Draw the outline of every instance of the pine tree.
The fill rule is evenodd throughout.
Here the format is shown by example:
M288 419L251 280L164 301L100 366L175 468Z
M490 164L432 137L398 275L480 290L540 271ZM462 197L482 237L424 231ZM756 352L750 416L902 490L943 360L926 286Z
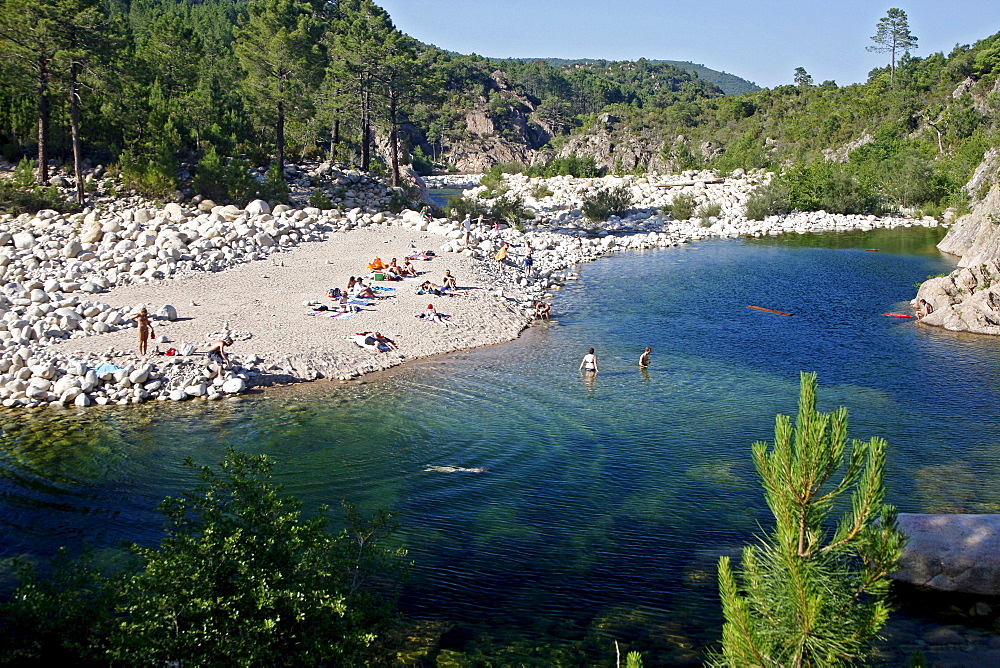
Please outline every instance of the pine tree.
M878 22L876 35L870 38L876 44L866 47L868 51L882 53L891 53L890 74L890 79L894 79L894 72L896 68L897 54L917 48L918 38L912 35L909 31L908 19L905 11L897 8L888 9L887 15Z
M816 411L816 374L802 373L799 412L794 427L789 416L777 415L773 447L764 441L752 444L753 458L776 523L772 532L761 540L761 546L746 546L735 572L727 556L719 560L720 591L725 619L722 651L711 658L715 666L840 666L862 659L870 650L870 643L889 616L887 575L894 567L903 546L903 536L896 528L895 509L884 504L883 476L886 442L878 437L866 442L854 440L847 449L847 411L842 407L826 415ZM845 493L850 496L850 507L833 528L827 519Z
M304 0L256 0L248 6L249 15L235 32L234 50L247 75L243 83L251 100L251 107L269 111L274 124L276 160L280 170L284 168L285 123L288 112L300 108L310 100L306 92L318 85L326 61L321 40L324 25L318 15L319 8Z

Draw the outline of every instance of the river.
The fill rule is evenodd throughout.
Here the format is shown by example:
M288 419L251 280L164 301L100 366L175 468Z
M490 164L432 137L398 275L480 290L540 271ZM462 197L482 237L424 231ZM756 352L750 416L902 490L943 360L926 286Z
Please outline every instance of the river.
M274 457L279 480L310 507L349 499L363 508L395 509L414 568L400 601L408 616L449 630L437 647L463 660L593 663L613 657L613 639L647 652L648 666L696 663L705 647L718 640L721 624L714 567L719 554L735 553L768 519L748 451L753 441L772 438L775 413L795 414L800 369L819 373L821 411L847 406L852 438L884 437L889 441L888 500L907 512L996 512L1000 479L1000 340L927 328L883 313L906 312L916 282L951 269L955 263L932 248L940 233L914 229L832 235L701 242L678 248L618 254L579 268L580 278L558 294L553 317L510 344L422 360L357 383L315 383L238 401L1 413L0 466L0 556L48 556L61 544L112 550L121 540L156 543L162 527L156 503L192 484L194 475L181 462L217 463L228 445ZM602 372L585 378L576 369L588 347L596 348ZM645 345L653 348L651 367L641 372L635 362ZM482 473L427 471L428 466L487 469ZM746 308L749 304L791 313L791 317ZM912 623L913 611L903 610L893 622Z

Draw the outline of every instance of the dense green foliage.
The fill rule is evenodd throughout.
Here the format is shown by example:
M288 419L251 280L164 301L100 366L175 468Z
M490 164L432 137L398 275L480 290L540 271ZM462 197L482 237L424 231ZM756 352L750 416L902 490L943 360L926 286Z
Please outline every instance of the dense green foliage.
M677 195L667 204L662 207L662 213L672 216L675 220L688 220L695 214L696 198L691 194L685 193Z
M727 95L737 95L761 89L756 84L731 74L711 69L703 65L687 61L659 60L642 61L653 66L667 66L672 69L664 69L668 76L679 69L684 71L718 87ZM569 70L577 66L594 67L609 67L609 61L598 59L569 59L547 58L542 61L551 67ZM507 64L513 62L524 64L534 59L506 59L497 62L506 69Z
M585 217L592 222L600 222L605 221L612 216L621 216L632 206L633 200L632 193L626 185L620 185L599 190L595 193L584 198L581 208Z
M717 666L850 666L870 654L870 645L889 615L887 575L894 569L902 549L903 537L896 527L895 509L884 504L885 441L879 438L847 444L847 411L842 407L826 415L816 410L816 374L802 373L798 416L794 425L788 416L776 416L774 443L753 443L753 459L775 521L773 531L762 537L759 545L745 547L735 572L727 556L719 561L720 590L725 618L722 651L712 658ZM831 512L844 507L844 513L836 523L831 522ZM846 495L850 503L837 503Z
M886 211L901 207L932 213L966 202L960 190L988 147L998 144L998 98L994 89L1000 70L1000 35L920 59L907 53L916 43L903 12L893 9L876 29L875 49L889 48L892 62L871 72L868 82L841 87L831 80L816 85L802 67L794 73L795 84L727 96L693 64L642 60L636 62L505 60L452 54L402 35L373 0L105 0L1 0L0 5L0 152L13 161L32 154L41 160L38 178L45 181L46 159L69 163L77 144L91 162L118 162L127 185L157 196L172 197L180 187L221 200L246 198L255 185L238 172L245 165L257 167L293 160L329 158L398 179L407 162L423 173L447 165L449 148L485 133L528 150L544 149L525 171L533 177L633 172L646 168L646 160L598 162L579 145L574 156L559 149L577 133L613 133L613 145L643 145L672 170L712 168L722 172L760 167L786 173L779 184L791 208L823 207L833 211Z
M193 665L348 665L359 660L390 611L386 597L379 593L399 563L400 553L379 545L395 527L392 517L379 511L369 522L345 504L347 529L336 533L329 530L325 510L304 519L299 501L284 495L271 479L272 463L265 457L230 453L217 470L207 466L200 470L201 487L178 498L167 498L160 506L167 520L167 533L159 547L132 546L133 561L114 576L101 575L91 560L60 559L49 578L42 578L29 568L22 568L20 585L2 608L4 661L11 663L33 662L66 665L88 662L138 665L182 660Z

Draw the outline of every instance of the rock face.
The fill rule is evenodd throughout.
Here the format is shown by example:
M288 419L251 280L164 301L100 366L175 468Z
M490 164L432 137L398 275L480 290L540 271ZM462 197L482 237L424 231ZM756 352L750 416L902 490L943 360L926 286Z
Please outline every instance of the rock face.
M943 327L950 330L989 334L1000 334L1000 182L995 178L1000 171L1000 149L990 149L965 189L975 200L972 212L958 219L955 224L938 246L941 251L960 256L959 269L946 276L929 279L921 286L913 303L916 308L924 300L932 307L933 311L922 319L925 324Z
M1000 515L944 514L939 515L917 514L899 514L898 526L908 539L898 570L890 576L895 580L942 591L989 595L1000 595Z

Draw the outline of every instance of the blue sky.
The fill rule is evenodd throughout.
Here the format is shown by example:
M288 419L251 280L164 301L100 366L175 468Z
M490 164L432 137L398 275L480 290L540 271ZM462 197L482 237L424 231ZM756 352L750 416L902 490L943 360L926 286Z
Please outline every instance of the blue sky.
M496 57L604 58L610 60L662 59L690 61L735 74L767 88L792 82L794 69L802 65L818 83L831 78L841 85L864 81L872 68L888 63L888 56L865 51L879 19L893 6L905 10L911 31L919 40L914 55L924 57L938 51L949 53L956 44L969 44L1000 31L1000 4L995 0L928 0L888 3L845 0L824 3L811 0L761 2L730 0L512 0L490 1L462 0L375 0L389 12L398 28L415 38L447 50Z

